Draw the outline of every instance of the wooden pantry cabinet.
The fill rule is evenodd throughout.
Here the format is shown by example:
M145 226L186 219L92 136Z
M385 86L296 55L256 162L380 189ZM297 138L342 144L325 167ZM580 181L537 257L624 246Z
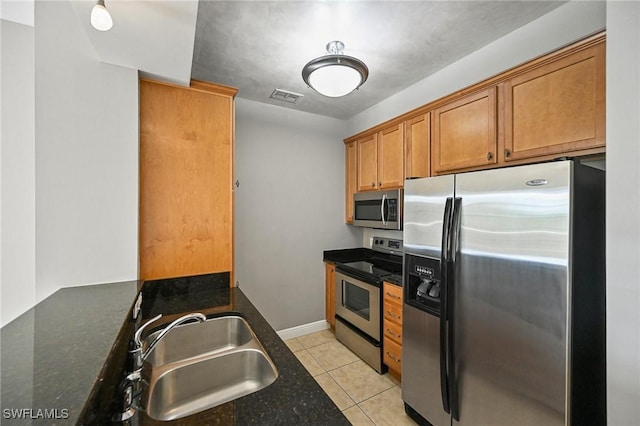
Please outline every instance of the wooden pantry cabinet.
M504 86L504 128L505 140L502 160L506 162L543 156L569 154L575 151L601 147L605 147L605 45L602 41L547 63L505 81Z
M139 279L144 280L231 271L233 283L233 192L234 98L237 89L193 80L189 88L166 83L140 79L140 154L139 247Z
M398 378L401 378L402 368L402 306L403 302L402 287L397 286L387 282L383 282L383 361L388 367L392 374Z
M496 87L491 87L475 93L455 99L433 110L433 135L431 147L432 151L432 169L435 174L454 170L495 164L497 160L497 112Z

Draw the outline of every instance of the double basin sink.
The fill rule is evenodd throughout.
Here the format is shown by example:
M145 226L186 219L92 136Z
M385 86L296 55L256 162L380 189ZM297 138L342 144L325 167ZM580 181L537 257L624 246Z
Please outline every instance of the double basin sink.
M140 402L147 415L154 419L164 421L177 419L203 411L257 391L270 385L278 378L278 371L247 322L241 316L231 315L208 319L207 321L187 323L176 327L163 337L147 356L143 374L145 380L148 384L143 391ZM160 331L148 335L143 343L143 347L153 341Z

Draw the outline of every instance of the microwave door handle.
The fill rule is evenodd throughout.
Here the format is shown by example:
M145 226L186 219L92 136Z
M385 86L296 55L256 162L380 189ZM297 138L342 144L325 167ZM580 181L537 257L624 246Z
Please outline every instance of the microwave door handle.
M383 226L387 227L385 226L387 225L385 215L385 208L386 194L383 194L382 198L381 207L381 215Z

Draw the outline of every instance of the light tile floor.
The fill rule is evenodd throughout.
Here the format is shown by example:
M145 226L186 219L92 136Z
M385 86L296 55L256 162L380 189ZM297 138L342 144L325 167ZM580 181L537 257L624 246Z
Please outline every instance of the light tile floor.
M353 425L387 425L398 426L415 424L404 412L400 386L397 380L387 374L381 375L370 367L337 340L331 331L326 330L284 341L287 345Z

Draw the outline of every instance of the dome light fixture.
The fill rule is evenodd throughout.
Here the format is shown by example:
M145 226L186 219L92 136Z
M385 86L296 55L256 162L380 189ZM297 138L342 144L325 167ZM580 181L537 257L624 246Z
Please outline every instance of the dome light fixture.
M305 65L302 71L302 77L305 83L319 93L328 97L342 97L352 92L357 89L367 80L369 71L367 66L359 59L349 56L343 55L344 45L341 41L331 41L326 45L327 55L312 60Z
M109 12L105 6L104 0L98 0L96 4L93 8L91 12L91 23L94 28L100 31L107 31L111 29L113 25L113 21L111 16Z

